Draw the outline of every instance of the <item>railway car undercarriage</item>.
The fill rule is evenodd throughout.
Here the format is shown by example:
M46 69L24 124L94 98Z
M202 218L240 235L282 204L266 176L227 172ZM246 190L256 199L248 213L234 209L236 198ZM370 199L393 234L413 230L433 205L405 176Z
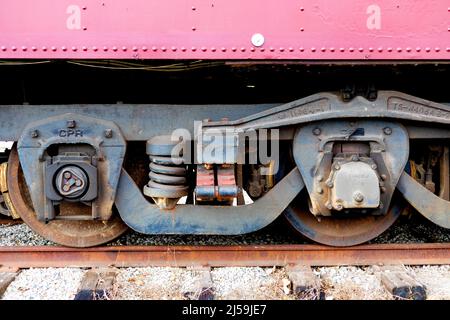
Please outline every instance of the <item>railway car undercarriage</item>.
M2 166L1 183L6 205L14 216L19 216L34 230L45 238L66 246L83 247L95 246L112 240L130 228L145 234L213 234L232 235L249 233L265 227L282 214L299 233L313 241L334 246L348 246L366 242L388 229L400 215L407 202L430 221L444 228L450 228L450 174L449 170L450 107L394 91L381 91L371 97L357 96L349 100L337 93L320 93L282 105L126 105L3 105L0 110L0 140L16 142L8 157L8 164ZM221 121L209 121L211 114Z

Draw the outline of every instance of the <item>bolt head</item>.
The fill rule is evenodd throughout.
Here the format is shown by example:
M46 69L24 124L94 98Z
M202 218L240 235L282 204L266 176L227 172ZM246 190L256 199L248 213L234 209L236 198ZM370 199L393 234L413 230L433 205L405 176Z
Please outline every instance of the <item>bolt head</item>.
M326 205L327 209L331 210L332 208L333 210L332 204L329 202L327 202Z
M319 128L314 128L313 130L313 134L316 135L316 136L321 134L321 129Z
M113 133L112 129L106 129L104 132L104 136L107 138L112 138L113 134Z
M376 164L372 164L371 167L374 171L375 170L377 169L377 165Z
M72 177L70 176L72 176L70 172L66 171L64 174L64 178L68 179Z
M321 182L322 180L323 182L323 176L322 175L318 175L317 177L317 181Z
M392 129L389 127L385 127L383 130L384 134L388 135L392 134Z
M385 174L381 174L381 176L380 176L383 181L385 181L387 179L387 175Z
M353 155L351 158L351 160L355 162L359 161L359 159L357 155Z
M320 194L324 193L323 192L323 189L320 187L317 188L317 193Z
M335 164L334 167L335 170L340 170L340 168L341 168L339 164Z
M335 208L336 210L341 211L343 209L343 205L341 204L337 204Z
M333 188L334 185L332 181L327 181L326 183L327 187L332 188Z
M68 120L66 125L68 129L69 128L75 128L76 126L76 121L74 120Z
M361 203L364 199L364 195L360 192L355 192L353 196L353 198L355 201L356 202Z
M30 132L32 138L36 138L39 137L39 133L38 130L32 130L31 133Z

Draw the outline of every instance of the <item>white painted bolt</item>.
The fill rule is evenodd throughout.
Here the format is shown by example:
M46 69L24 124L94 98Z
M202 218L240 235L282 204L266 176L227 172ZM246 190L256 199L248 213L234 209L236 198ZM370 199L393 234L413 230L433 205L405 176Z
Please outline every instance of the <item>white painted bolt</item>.
M256 47L259 47L263 45L265 41L264 35L257 33L253 35L251 39L251 43Z

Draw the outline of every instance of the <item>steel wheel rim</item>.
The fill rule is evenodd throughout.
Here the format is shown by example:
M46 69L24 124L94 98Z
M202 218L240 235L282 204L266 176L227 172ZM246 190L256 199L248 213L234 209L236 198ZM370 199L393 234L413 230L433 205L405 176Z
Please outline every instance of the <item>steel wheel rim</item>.
M128 227L123 223L118 214L114 214L111 220L105 222L99 221L71 221L53 220L47 223L42 222L37 219L27 193L26 186L23 182L23 176L16 148L14 147L11 151L8 162L8 185L10 197L13 204L22 219L32 230L46 239L65 246L76 247L90 247L103 244L113 240L121 235L128 230Z

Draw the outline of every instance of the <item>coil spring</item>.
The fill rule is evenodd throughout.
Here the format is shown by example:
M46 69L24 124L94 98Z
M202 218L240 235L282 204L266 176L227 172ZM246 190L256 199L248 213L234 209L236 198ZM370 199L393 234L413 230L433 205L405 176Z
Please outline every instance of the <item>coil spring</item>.
M188 192L188 188L186 176L186 168L181 157L177 158L173 158L171 155L172 149L176 144L170 140L170 136L158 136L151 139L147 142L147 153L150 159L150 171L149 176L150 180L144 188L144 194L153 198L167 198L176 199L185 196Z

